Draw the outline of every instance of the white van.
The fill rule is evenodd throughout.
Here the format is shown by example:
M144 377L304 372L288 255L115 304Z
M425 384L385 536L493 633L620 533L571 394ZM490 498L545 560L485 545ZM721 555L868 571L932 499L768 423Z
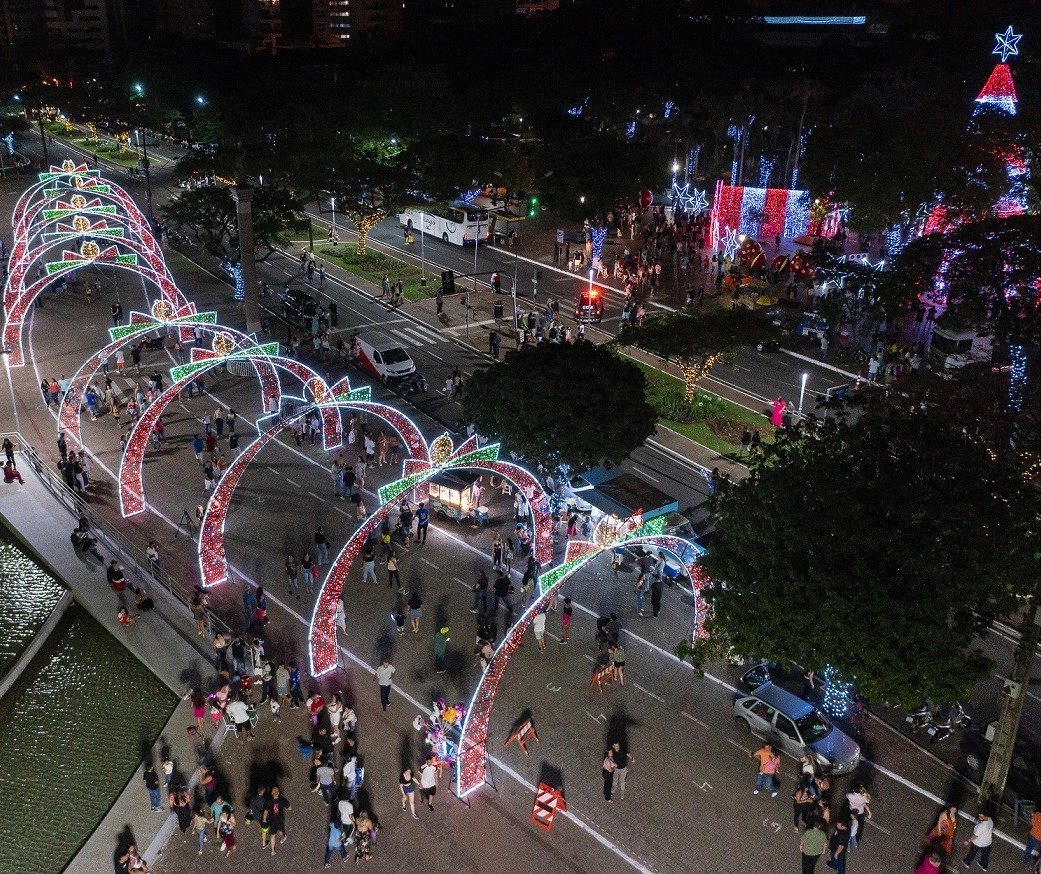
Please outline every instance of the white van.
M929 352L930 363L935 370L940 373L957 369L976 362L990 362L993 358L993 335L989 326L983 326L978 328L956 329L938 325L934 329Z
M383 332L373 331L358 335L358 364L376 378L385 383L391 383L412 375L417 370L414 362L402 346L400 341Z

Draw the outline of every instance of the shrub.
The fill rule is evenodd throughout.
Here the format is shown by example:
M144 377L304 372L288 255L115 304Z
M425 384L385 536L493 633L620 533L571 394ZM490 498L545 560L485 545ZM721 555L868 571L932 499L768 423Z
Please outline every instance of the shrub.
M659 392L652 394L649 400L660 418L685 424L723 417L726 412L726 405L721 399L699 391L693 403L687 403L684 398L684 388L676 386L671 386Z

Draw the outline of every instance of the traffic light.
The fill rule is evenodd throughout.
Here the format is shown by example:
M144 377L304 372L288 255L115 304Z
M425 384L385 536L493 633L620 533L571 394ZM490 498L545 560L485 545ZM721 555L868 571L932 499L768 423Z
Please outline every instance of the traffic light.
M446 270L441 272L442 292L445 295L451 295L455 293L455 289L454 272L450 270Z
M534 217L537 215L538 207L538 198L534 196L530 198L529 204L528 215L530 217Z

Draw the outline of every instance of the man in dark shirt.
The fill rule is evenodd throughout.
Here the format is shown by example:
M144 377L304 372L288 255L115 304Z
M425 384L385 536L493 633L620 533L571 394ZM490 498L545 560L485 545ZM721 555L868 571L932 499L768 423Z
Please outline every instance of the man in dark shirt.
M500 600L505 604L508 614L511 618L513 613L513 607L509 597L510 581L508 577L500 570L494 583L495 599L493 611L498 610Z
M829 849L830 859L827 865L841 874L845 874L846 868L846 861L850 836L849 821L840 818L829 840Z

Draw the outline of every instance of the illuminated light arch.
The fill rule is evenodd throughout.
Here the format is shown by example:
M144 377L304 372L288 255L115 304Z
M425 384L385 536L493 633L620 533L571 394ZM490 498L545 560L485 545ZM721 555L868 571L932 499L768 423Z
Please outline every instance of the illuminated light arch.
M228 569L224 533L227 512L232 494L247 466L265 446L287 426L298 420L304 412L272 426L241 452L221 478L207 506L201 528L199 559L202 584L208 588L226 581ZM345 377L330 392L329 399L321 403L338 416L340 409L356 409L372 413L385 421L404 441L409 452L419 457L406 460L406 464L412 461L424 462L429 466L428 449L420 431L410 419L391 407L368 401L372 390L368 386L351 391Z
M326 424L323 430L325 437L334 431L338 442L341 436L338 428L330 428L328 422L330 418L338 419L338 408L320 400L332 394L324 382L313 370L297 361L278 355L278 342L258 345L254 339L222 327L216 333L215 344L223 332L241 345L222 353L193 348L191 363L171 368L172 385L161 393L142 414L130 433L120 466L119 483L120 502L122 515L128 517L145 511L143 476L144 453L156 421L187 384L198 374L231 360L260 361L276 368L283 369L295 376L302 373L309 379L307 384L320 391L311 401L303 400L310 407L317 406ZM263 416L278 410L282 394L281 387L277 398L265 396L262 404ZM339 442L323 443L323 449L329 451L338 448ZM336 386L346 386L345 378Z
M197 328L210 333L227 332L238 338L241 346L247 348L256 344L252 338L216 323L216 313L194 313L169 319L156 319L132 311L129 325L110 328L109 333L114 339L84 363L70 382L69 387L63 397L59 415L58 431L64 431L70 449L82 446L80 419L83 394L103 362L133 340L152 330L175 327L192 332ZM281 403L281 387L276 368L260 356L251 359L261 384L262 400L266 408L269 402ZM155 301L152 306L155 311L160 301Z
M471 437L455 450L447 434L433 441L427 454L429 460L411 458L404 464L405 477L378 489L379 506L350 537L330 567L318 596L312 616L309 632L310 674L317 678L337 667L336 648L335 607L343 592L344 585L357 556L370 536L377 530L397 499L403 494L412 490L419 492L417 498L422 499L425 484L434 476L444 471L473 469L488 471L504 477L529 496L529 505L536 522L532 547L536 558L541 565L552 559L552 516L548 507L548 500L535 477L519 465L498 461L499 445L495 444L479 448L475 437Z
M598 525L594 535L596 542L570 541L563 561L539 578L540 595L504 636L483 674L467 710L463 725L456 765L456 793L462 799L486 782L488 728L498 687L511 658L521 642L535 616L546 606L561 586L581 568L597 557L619 546L645 545L667 552L683 564L692 584L695 614L695 635L702 636L705 605L702 595L704 580L695 562L705 552L701 547L681 538L662 534L665 517L659 517L641 525L634 519L622 521L606 516ZM633 524L640 525L633 530L629 530Z
M25 192L16 205L13 226L14 236L4 297L5 322L4 341L10 367L24 364L21 343L22 326L26 312L33 301L54 279L87 263L106 263L132 270L155 283L179 316L191 311L190 304L175 284L156 241L136 205L125 191L100 179L97 172L67 161L63 168L52 167L51 172L40 174L40 181ZM106 238L110 244L103 252L95 243L85 243L80 253L65 252L62 261L47 264L47 275L25 288L25 277L32 265L50 249L81 236ZM60 223L88 215L104 216L85 231L74 226L61 227ZM122 233L122 228L109 228L106 221L111 218L131 233ZM39 234L46 240L32 249L29 242ZM59 232L49 232L44 229L51 223L59 224ZM101 197L112 198L117 205L103 206ZM119 254L116 244L132 250L129 254ZM94 248L93 257L82 257L87 247ZM45 198L34 203L33 199L42 189Z

